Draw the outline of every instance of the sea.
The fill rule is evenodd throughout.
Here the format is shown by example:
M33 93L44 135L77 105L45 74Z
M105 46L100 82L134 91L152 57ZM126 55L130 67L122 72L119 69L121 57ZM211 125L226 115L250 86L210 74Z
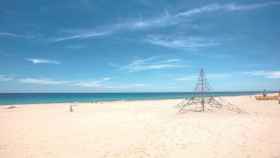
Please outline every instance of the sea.
M178 99L189 98L196 95L198 93L190 92L142 92L140 93L0 93L0 105L26 104L32 104L55 103L59 103L82 102L99 102L110 101L131 100L147 100L170 99ZM254 95L262 92L259 91L249 91L251 92L245 91L247 92L211 92L204 94L207 96L235 96L250 95Z

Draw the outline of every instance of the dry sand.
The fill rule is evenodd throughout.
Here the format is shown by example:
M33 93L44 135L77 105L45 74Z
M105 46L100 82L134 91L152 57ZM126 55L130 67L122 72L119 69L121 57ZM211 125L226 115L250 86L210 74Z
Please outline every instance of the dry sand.
M80 104L74 107L74 112L69 112L69 104L53 104L31 105L25 106L17 105L17 108L7 109L7 106L0 106L0 158L70 158L87 157L100 158L104 157L115 158L138 158L142 157L163 158L189 157L193 158L197 157L214 158L280 158L280 105L275 101L257 101L251 96L240 96L236 97L224 97L240 107L245 113L239 114L227 111L209 112L201 113L195 112L191 112L183 114L178 114L175 106L180 100L131 101L120 101L112 102Z

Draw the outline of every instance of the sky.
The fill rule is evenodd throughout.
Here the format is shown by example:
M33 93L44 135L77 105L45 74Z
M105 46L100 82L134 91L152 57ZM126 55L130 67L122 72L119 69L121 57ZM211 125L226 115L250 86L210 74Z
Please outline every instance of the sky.
M7 1L0 1L0 92L155 92L192 91L195 86L200 69L203 68L213 91L235 91L280 90L280 0L187 0L124 0L120 1L110 0L30 0L26 1L18 0L11 0Z

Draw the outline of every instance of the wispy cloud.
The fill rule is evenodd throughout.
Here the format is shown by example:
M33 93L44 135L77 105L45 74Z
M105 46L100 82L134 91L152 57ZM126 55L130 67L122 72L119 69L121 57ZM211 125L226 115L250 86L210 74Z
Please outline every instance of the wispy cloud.
M100 32L93 30L94 31L91 30L87 31L82 31L79 33L77 33L72 35L68 35L63 37L58 37L50 39L52 43L53 42L60 42L69 40L78 39L85 39L89 38L100 37L105 36L111 34L113 30L102 31Z
M135 88L139 88L144 87L147 85L145 84L140 83L126 84L120 84L114 85L108 84L108 80L109 81L112 79L109 77L105 77L97 80L80 80L76 81L68 80L58 80L46 78L19 78L14 81L17 81L23 84L37 85L48 86L56 86L77 87L85 89L100 90L132 90Z
M21 38L30 39L35 37L35 35L30 36L32 35L26 35L20 34L9 32L0 32L0 37L4 37L17 38Z
M102 87L101 83L100 85L101 81L83 81L73 84L76 86L82 87L93 88L98 87Z
M280 1L273 1L269 2L260 3L242 4L230 3L222 4L218 3L210 4L196 8L191 9L174 14L170 14L167 10L161 15L154 17L148 18L138 17L134 19L130 20L122 20L125 22L99 27L96 29L76 30L68 31L66 35L59 37L51 38L50 41L53 42L60 42L70 40L85 39L101 37L110 35L117 32L126 31L130 31L148 29L176 25L188 21L192 18L197 15L220 11L232 12L235 11L248 11L257 9L271 6L280 5ZM172 41L175 46L179 45L180 46L182 45L180 41ZM14 36L14 34L10 34L10 36ZM161 45L166 45L165 43L163 44Z
M145 18L147 19L142 18L142 17L132 21L125 23L119 25L124 29L144 29L148 28L163 27L175 25L181 22L181 21L185 19L181 19L177 18L176 17L168 13L170 12L166 11L161 15L157 17L151 18Z
M190 49L194 50L200 48L217 46L221 44L217 41L199 37L177 38L172 37L154 36L148 36L144 41L154 45L171 48Z
M267 7L275 5L280 5L280 2L278 1L272 1L270 2L261 3L249 4L234 4L234 3L226 5L224 8L227 10L232 11L242 11L253 10L255 9Z
M232 77L233 74L231 73L211 73L206 76L211 79L211 78L214 79L222 79Z
M280 71L273 71L267 70L269 71L265 70L257 70L259 71L254 71L244 72L245 74L253 76L259 76L271 79L280 79Z
M6 75L4 75L0 74L0 81L10 81L14 79L13 77Z
M55 60L42 59L38 58L28 58L24 59L34 64L60 64L60 62Z
M84 39L101 37L110 35L117 32L126 31L143 30L143 29L160 27L173 25L178 23L179 21L174 19L174 17L170 16L168 12L167 12L163 15L158 17L145 19L141 17L131 20L126 21L122 23L113 24L109 26L103 26L102 28L85 30L72 30L62 31L71 35L66 35L61 37L51 38L50 41L53 42L60 42L69 40L80 39Z
M182 78L182 76L174 79L177 81L192 81L198 78L196 77L198 76L192 75L188 76L184 76Z
M79 80L75 81L71 80L58 80L46 78L19 78L15 80L17 81L24 84L41 85L60 85L74 87L91 88L103 88L105 87L104 83L107 81L111 80L111 78L107 77L106 77L99 80Z
M110 77L106 77L100 80L88 81L79 81L73 84L73 85L81 87L90 88L97 88L104 87L103 83L106 81L112 80L111 79Z
M63 81L50 79L36 78L21 78L17 80L21 83L33 84L38 85L60 85L70 83L69 81Z
M78 90L82 90L105 91L137 91L142 90L137 88L147 88L148 86L147 84L141 83L121 83L115 84L111 82L111 77L106 77L98 79L90 80L60 80L48 78L30 77L16 77L8 75L0 74L0 82L12 81L15 83L19 83L23 85L28 85L32 87L41 86L55 87L74 88Z
M237 4L233 3L225 4L218 4L218 3L207 5L197 8L178 13L176 16L177 17L181 17L179 16L186 17L191 17L196 15L218 11L247 11L270 6L276 5L280 5L280 2L278 1L274 1L272 2L259 3L245 4Z
M130 63L127 65L120 68L123 70L127 70L130 72L135 72L149 70L158 70L163 69L178 68L187 67L187 65L183 63L180 59L162 59L158 57L149 57L151 58L140 59L134 60Z
M107 77L103 78L103 81L107 81L111 80L111 77Z
M48 78L29 77L16 77L8 75L0 74L0 80L1 82L8 81L15 81L23 84L40 85L61 85L75 87L93 88L104 87L104 85L103 84L111 80L111 77L106 77L96 80L59 80Z
M0 32L0 36L14 37L22 37L19 35L14 33L6 32Z
M106 89L111 90L119 90L117 91L122 90L130 90L135 91L135 87L136 89L141 88L143 88L148 86L147 84L139 83L136 83L132 84L122 84L110 86L106 86Z
M250 76L257 76L270 79L280 79L280 71L263 70L259 70L257 71L253 71L241 72L223 73L211 73L207 74L207 78L210 79L224 79L229 78L233 76L233 73L236 76L245 76L243 75ZM193 81L198 79L198 74L193 74L191 75L178 77L174 80L179 81Z
M205 76L209 79L223 79L228 78L232 76L232 74L228 73L210 73ZM175 78L177 79L174 80L179 81L193 81L198 79L198 74L194 75L195 74L191 75Z
M86 47L87 46L83 45L79 44L81 45L69 45L65 46L65 48L70 49L76 50L77 49L82 49Z

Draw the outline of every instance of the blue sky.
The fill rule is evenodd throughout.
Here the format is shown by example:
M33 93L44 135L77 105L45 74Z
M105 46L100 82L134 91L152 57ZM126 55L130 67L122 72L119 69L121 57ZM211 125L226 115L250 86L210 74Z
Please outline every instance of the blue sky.
M233 1L223 0L218 1L202 0L172 0L125 0L121 1L105 0L62 0L58 1L42 0L32 0L26 1L16 0L0 1L0 92L107 92L168 91L192 91L195 85L200 68L204 68L212 86L216 91L255 90L280 90L280 0L237 0Z

